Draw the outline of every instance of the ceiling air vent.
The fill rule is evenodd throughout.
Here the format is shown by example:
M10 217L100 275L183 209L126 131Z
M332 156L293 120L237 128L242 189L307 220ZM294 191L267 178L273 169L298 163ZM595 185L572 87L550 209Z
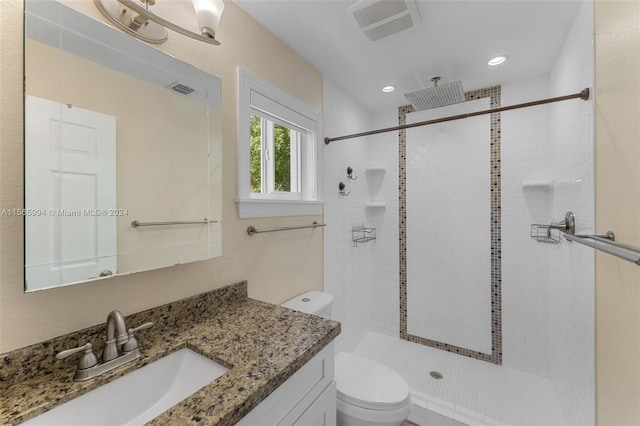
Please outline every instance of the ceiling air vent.
M379 40L411 28L420 22L420 17L415 0L360 0L347 8L347 13L357 27L372 41Z

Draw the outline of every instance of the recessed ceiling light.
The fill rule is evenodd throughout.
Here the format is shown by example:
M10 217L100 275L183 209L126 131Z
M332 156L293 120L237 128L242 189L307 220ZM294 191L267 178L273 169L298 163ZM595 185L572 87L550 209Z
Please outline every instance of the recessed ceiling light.
M382 89L383 92L388 93L393 92L395 90L395 86L391 85L386 85L388 86L384 86Z
M501 64L505 62L508 58L508 56L497 56L493 58L492 58L488 61L488 65L491 66L496 66Z

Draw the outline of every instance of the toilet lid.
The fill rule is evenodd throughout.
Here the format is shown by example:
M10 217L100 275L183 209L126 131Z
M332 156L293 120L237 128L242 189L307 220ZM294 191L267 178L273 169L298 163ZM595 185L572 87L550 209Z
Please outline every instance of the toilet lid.
M364 408L379 410L393 410L401 408L409 402L409 387L406 381L398 374L389 368L373 360L351 353L340 352L335 358L335 373L337 388L337 394L339 399L349 404Z

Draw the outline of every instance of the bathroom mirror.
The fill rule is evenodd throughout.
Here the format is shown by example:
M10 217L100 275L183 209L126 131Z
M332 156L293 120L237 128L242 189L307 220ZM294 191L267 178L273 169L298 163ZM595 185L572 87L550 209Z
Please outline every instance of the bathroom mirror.
M102 23L57 2L25 0L25 291L38 290L201 260L221 255L221 118L220 80Z

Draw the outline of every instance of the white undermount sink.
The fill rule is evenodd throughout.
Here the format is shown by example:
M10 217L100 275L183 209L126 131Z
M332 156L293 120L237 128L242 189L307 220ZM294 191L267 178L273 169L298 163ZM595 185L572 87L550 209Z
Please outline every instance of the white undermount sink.
M59 406L23 424L26 425L81 425L104 426L125 425L141 425L149 421L217 378L229 370L218 363L187 348L184 348Z

